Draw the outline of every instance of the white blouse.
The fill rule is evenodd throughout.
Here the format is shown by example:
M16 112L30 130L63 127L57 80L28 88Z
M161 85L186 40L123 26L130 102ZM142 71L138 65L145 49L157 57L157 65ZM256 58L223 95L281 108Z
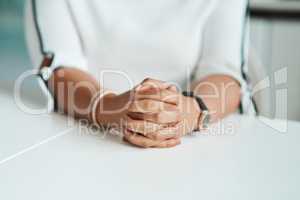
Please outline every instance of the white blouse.
M244 61L245 47L245 39L244 35L247 0L125 0L28 0L26 12L26 28L28 45L34 66L40 66L44 53L53 53L54 61L51 67L54 69L60 66L79 68L83 70L87 70L97 77L105 87L118 92L123 92L130 89L147 77L172 82L183 89L192 77L199 80L211 74L223 74L232 76L240 83L244 94L248 91L242 76L242 66ZM244 99L250 95L244 95Z

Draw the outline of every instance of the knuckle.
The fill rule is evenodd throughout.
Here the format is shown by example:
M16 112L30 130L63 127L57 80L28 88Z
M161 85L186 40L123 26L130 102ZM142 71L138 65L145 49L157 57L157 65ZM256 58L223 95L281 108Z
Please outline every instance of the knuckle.
M156 122L162 122L164 118L163 119L162 113L156 113L158 114L154 114L153 117L153 121Z
M152 133L152 138L155 140L160 140L161 139L160 134L156 133L154 133L153 135Z
M154 138L152 133L147 133L146 132L145 137L152 139Z
M175 84L172 84L170 87L171 90L175 92L178 92L179 90Z
M167 102L170 101L175 101L176 96L175 96L171 94L162 94L162 100Z
M146 108L150 108L151 106L151 102L148 100L144 100L144 107Z
M158 110L160 105L159 104L159 103L152 100L145 100L145 108L149 110L151 109L152 110Z

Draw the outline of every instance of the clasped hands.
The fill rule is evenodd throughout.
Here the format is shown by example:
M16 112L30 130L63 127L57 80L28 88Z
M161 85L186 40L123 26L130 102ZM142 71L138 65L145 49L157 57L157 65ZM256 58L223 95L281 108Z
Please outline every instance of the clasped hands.
M147 78L141 84L134 88L131 94L133 94L130 99L130 103L122 117L121 129L125 140L134 145L146 148L162 148L173 147L181 143L181 137L197 129L199 121L199 117L201 112L194 98L184 96L178 92L175 86L161 81Z

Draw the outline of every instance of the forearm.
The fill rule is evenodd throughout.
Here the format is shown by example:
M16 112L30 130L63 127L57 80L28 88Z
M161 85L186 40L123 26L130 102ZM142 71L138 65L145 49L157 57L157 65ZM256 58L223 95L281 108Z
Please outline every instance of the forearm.
M94 98L99 92L103 92L102 88L94 77L86 72L82 71L78 69L70 68L58 68L53 74L49 81L49 89L53 95L57 104L58 111L66 114L75 118L87 119L92 123L92 112L96 112L96 119L97 123L106 125L119 122L127 103L129 100L129 92L122 94L123 95L108 94L103 97L96 102ZM95 102L97 104L95 110L92 109Z
M56 102L58 111L69 115L76 118L82 118L89 119L90 113L90 105L93 97L96 93L100 91L100 86L96 80L89 74L85 72L78 69L70 68L58 68L53 74L49 81L48 87L50 91L54 97Z
M235 112L238 108L240 103L241 97L241 89L239 83L233 78L229 76L223 75L212 75L200 81L194 82L192 88L196 95L197 94L202 96L203 100L209 108L212 117L212 121L216 121L223 118L229 114Z

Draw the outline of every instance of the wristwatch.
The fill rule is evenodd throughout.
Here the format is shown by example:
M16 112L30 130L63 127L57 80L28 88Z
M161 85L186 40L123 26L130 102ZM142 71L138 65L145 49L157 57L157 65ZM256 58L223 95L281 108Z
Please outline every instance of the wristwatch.
M53 73L53 69L51 67L52 64L54 59L54 54L52 53L46 53L43 55L43 59L40 65L36 74L38 78L38 80L41 84L40 83L41 88L46 96L48 103L46 104L48 104L47 108L48 112L55 110L57 110L57 105L52 93L49 91L48 86L48 82L51 77Z
M52 62L53 62L54 56L52 53L48 53L46 54L45 54L42 62L39 68L38 73L37 75L41 78L43 82L47 85L47 83L51 76L53 72L53 71L50 66L51 66Z
M190 91L185 91L181 94L183 94L183 96L190 97L195 99L201 111L200 116L198 122L198 129L196 130L203 130L207 129L210 122L211 116L209 112L208 108L202 99L199 95L194 95L194 92Z

